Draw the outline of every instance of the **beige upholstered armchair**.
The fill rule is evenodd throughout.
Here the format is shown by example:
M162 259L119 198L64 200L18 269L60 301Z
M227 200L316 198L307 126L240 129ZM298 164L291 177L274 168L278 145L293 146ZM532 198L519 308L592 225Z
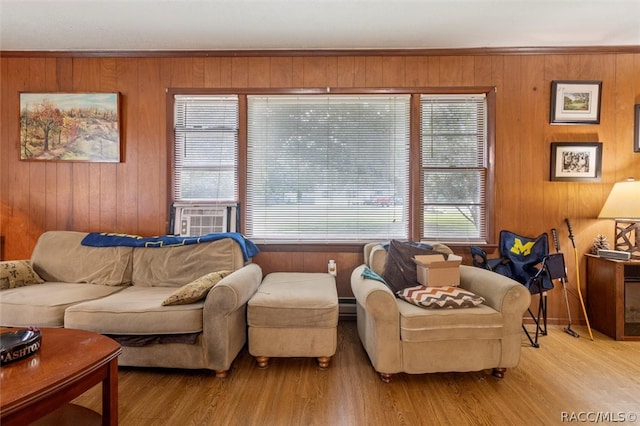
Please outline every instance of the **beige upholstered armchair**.
M515 367L519 361L522 342L522 318L530 304L531 295L524 286L510 279L487 270L464 265L460 265L460 287L484 298L484 303L474 307L455 309L449 308L435 309L425 308L401 300L382 282L361 276L366 266L379 275L383 275L387 251L379 244L367 244L364 249L365 263L354 270L351 277L351 286L357 302L357 327L360 338L373 366L384 382L389 382L393 374L403 372L413 374L440 372L461 372L491 369L494 376L502 379L507 368ZM434 249L451 252L446 246L436 245Z

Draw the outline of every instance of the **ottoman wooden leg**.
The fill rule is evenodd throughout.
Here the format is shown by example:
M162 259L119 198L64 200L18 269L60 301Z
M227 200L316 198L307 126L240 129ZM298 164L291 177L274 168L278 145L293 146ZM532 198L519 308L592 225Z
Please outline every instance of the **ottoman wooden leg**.
M262 356L256 356L255 358L258 365L258 367L263 369L268 368L269 358L270 357Z
M492 371L492 375L497 378L499 379L503 379L505 377L506 369L507 368L494 368Z
M319 368L324 369L328 368L331 358L332 357L317 357L317 360Z

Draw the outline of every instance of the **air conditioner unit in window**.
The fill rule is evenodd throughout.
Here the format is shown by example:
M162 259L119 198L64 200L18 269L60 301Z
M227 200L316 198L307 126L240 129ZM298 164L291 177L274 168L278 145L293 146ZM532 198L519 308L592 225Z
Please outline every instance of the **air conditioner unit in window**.
M211 233L232 232L237 232L237 204L223 204L201 205L190 204L181 205L175 204L174 234L184 236L197 236Z

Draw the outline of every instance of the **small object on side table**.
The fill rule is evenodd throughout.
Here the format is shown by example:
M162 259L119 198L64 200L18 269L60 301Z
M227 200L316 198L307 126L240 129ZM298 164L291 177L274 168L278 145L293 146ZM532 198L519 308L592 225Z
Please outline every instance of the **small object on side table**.
M20 329L16 331L4 332L0 334L0 364L3 365L28 357L36 353L41 348L41 333L39 329L34 327L30 327L27 329Z

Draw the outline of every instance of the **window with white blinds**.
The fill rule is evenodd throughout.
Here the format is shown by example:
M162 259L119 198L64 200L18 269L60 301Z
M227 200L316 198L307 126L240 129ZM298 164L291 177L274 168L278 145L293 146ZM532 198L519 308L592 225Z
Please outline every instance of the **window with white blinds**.
M421 175L423 192L422 219L422 238L426 240L465 241L486 241L488 237L486 200L488 167L487 154L487 105L485 95L421 95Z
M295 96L283 95L261 96L247 96L248 115L246 234L257 242L333 242L408 238L409 147L410 95L309 95Z
M176 95L174 99L174 177L173 182L174 202L236 202L238 197L237 178L237 166L239 111L237 96L218 96L200 95L194 96Z

